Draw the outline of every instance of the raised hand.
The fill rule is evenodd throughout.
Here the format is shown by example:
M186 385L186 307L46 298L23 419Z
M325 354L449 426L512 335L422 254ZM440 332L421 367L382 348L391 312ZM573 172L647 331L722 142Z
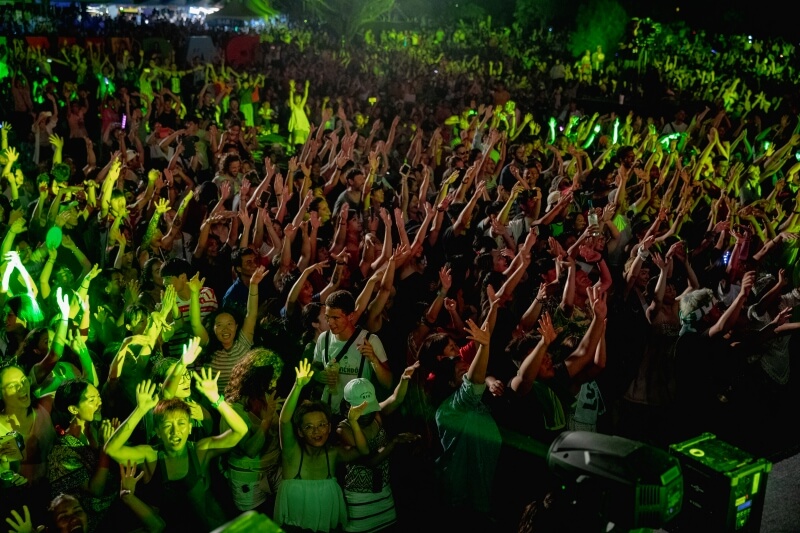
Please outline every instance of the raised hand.
M655 252L652 255L653 262L660 271L665 271L668 267L668 261L672 259L668 254L668 260L664 259L659 253Z
M594 285L586 289L590 306L595 317L601 320L607 317L607 306L606 301L607 297L607 293L598 286Z
M299 387L302 387L309 383L310 380L314 373L311 369L311 365L307 359L305 359L295 368L296 376L296 382Z
M248 179L243 179L242 182L240 189L240 199L244 199L249 197L249 193L252 185Z
M477 325L472 319L467 319L467 325L464 329L468 334L467 339L473 340L477 344L488 346L491 336L487 325L482 328Z
M62 149L64 145L64 141L63 138L56 134L53 134L49 136L49 142L56 150L61 149Z
M749 271L744 274L741 283L741 294L747 297L752 289L754 285L756 277L756 271Z
M560 327L557 331L553 325L549 312L545 312L539 320L537 330L545 343L549 345L554 342L560 332Z
M176 292L174 286L170 284L162 291L161 296L161 301L160 314L165 317L171 312L176 302ZM200 280L201 289L203 280Z
M443 265L439 272L439 279L441 284L442 290L445 294L449 291L452 286L452 280L451 269Z
M134 495L137 483L141 480L144 475L145 471L143 470L137 475L136 471L137 467L136 463L132 463L129 459L127 462L127 466L120 463L120 495L129 494Z
M157 405L159 399L156 393L157 385L148 379L141 382L136 386L136 397L137 407L143 411L148 411Z
M200 343L200 337L194 336L188 343L184 345L181 357L181 362L185 368L194 363L202 350Z
M160 198L155 204L155 213L158 215L162 215L168 211L169 211L170 207L169 201L164 198Z
M74 331L73 329L69 329L67 333L67 341L71 349L77 354L87 351L87 348L82 336L79 332Z
M277 390L273 389L271 392L265 393L261 411L260 412L260 417L263 423L265 421L271 422L276 414L280 411L282 403L285 399L277 397Z
M231 189L231 185L229 181L224 181L219 188L220 196L220 200L224 202L230 197Z
M420 365L420 361L416 361L413 365L406 367L402 374L400 378L402 380L410 380L416 370Z
M126 284L123 299L128 305L132 304L136 302L139 296L140 292L140 288L138 280L132 279Z
M350 407L347 417L350 422L354 422L358 420L362 415L364 411L368 406L368 402L366 400L359 405Z
M15 162L19 159L19 153L12 145L5 150L5 153L8 163L11 164Z
M251 276L250 283L250 287L258 287L259 284L264 278L267 275L268 271L264 266L258 266L255 270Z
M117 417L112 419L105 419L101 421L100 434L101 442L104 443L108 442L111 437L120 424L120 421Z
M62 290L62 286L57 288L56 297L57 302L61 315L62 319L67 319L70 314L70 303L69 294L64 294Z
M218 387L218 379L221 373L218 371L215 376L211 368L201 368L201 373L199 374L195 371L191 372L195 382L196 389L204 395L207 399L213 403L215 403L219 396Z
M7 517L6 521L12 529L8 533L27 533L40 532L45 530L45 526L39 526L35 528L32 523L29 509L27 505L23 505L23 517L15 510L11 510L11 517Z
M189 288L192 293L199 293L204 286L205 278L199 278L199 272L196 272L191 279L188 280L187 284Z
M15 234L20 234L27 230L26 221L22 218L18 218L14 220L9 229L9 231Z

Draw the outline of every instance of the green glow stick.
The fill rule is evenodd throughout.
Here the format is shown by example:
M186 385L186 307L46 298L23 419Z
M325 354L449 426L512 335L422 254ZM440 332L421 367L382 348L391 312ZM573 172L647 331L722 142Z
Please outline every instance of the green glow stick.
M615 145L618 143L619 132L619 128L620 122L618 116L615 120L613 130L613 134L612 138Z
M557 124L555 117L551 117L548 123L549 124L550 134L550 139L547 144L551 144L555 141L556 135L555 129Z

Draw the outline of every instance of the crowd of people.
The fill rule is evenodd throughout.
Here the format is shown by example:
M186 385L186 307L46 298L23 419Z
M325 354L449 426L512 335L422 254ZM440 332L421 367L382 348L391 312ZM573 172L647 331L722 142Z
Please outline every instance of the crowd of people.
M348 44L303 27L277 26L266 31L250 64L225 61L224 44L233 34L215 33L216 55L181 59L182 50L146 49L143 38L172 30L178 43L204 28L178 21L89 23L105 41L73 39L50 48L11 37L2 49L0 234L2 238L0 352L0 511L14 531L27 533L45 524L53 531L210 531L255 509L288 531L426 531L441 527L544 532L554 483L543 458L550 443L566 430L618 435L664 449L708 431L758 456L792 444L779 430L798 418L792 404L800 293L800 168L796 49L786 42L692 33L683 27L661 28L646 59L595 47L576 58L567 52L563 33L461 23L456 28L370 32ZM18 34L41 27L42 18L5 15L2 24ZM113 43L104 27L137 29ZM50 22L72 39L63 19Z

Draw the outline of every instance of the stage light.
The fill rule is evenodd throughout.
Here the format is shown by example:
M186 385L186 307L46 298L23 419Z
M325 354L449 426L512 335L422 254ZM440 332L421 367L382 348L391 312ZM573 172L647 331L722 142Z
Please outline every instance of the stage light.
M547 459L550 470L563 480L564 496L571 498L570 506L574 508L574 519L602 531L608 531L609 525L620 526L620 530L642 528L660 528L677 516L681 509L683 498L683 481L679 461L666 451L638 442L619 437L583 431L563 432L550 446Z

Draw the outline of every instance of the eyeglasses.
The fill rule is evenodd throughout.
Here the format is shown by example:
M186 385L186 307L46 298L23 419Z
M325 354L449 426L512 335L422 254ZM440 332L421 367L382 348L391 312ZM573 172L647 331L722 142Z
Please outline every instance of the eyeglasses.
M14 394L25 387L30 383L29 379L27 377L23 377L20 381L16 382L9 383L3 386L3 389L9 394Z
M323 430L329 427L330 423L328 421L327 423L317 424L319 425L314 425L308 424L301 427L301 429L305 432L310 433L314 431L315 430Z

